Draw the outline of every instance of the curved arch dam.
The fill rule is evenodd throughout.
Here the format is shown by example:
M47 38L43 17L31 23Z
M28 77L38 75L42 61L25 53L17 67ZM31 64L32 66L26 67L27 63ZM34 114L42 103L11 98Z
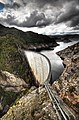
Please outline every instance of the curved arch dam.
M74 115L64 103L60 98L55 91L51 89L49 83L51 79L53 84L54 80L58 79L59 75L63 72L64 68L62 61L59 56L54 53L50 53L49 55L49 52L38 53L30 51L26 51L24 52L30 67L35 77L35 78L40 84L45 85L45 87L52 103L56 112L58 119L59 120L75 120L75 116Z

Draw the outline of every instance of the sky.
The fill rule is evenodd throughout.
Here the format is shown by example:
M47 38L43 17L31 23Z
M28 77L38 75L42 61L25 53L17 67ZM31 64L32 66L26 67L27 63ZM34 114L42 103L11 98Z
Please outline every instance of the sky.
M15 27L24 31L31 31L36 32L40 34L44 34L49 35L64 33L69 32L69 33L74 32L79 33L79 0L0 0L0 24L11 27Z

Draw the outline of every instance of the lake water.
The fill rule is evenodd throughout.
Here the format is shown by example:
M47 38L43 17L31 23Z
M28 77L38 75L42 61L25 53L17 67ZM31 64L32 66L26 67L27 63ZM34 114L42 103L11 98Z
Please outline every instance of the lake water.
M75 41L67 43L62 42L58 42L58 44L61 44L53 49L55 50L47 50L41 51L41 54L45 55L49 60L51 65L51 83L52 83L59 78L59 77L62 73L64 69L63 61L60 57L60 56L57 55L56 52L60 51L68 47L69 46L70 46L77 43L79 41ZM32 59L32 56L29 57L29 59L30 61L34 59L34 63L33 61L31 61L35 64L33 65L37 64L38 62L38 65L35 66L39 66L39 61L37 59L37 63L35 63L34 55ZM47 71L49 70L46 68L47 70L43 73L41 74L43 74ZM45 65L45 63L42 64ZM38 55L37 53L37 55L36 58ZM37 69L36 67L35 69ZM39 72L41 72L40 70ZM29 53L28 54L29 56ZM38 68L39 70L39 67Z
M62 42L58 42L58 44L61 44L53 49L55 50L51 50L45 51L47 50L40 52L43 54L47 57L48 57L49 61L50 59L51 66L52 80L52 82L58 79L62 72L63 72L64 68L63 64L63 60L61 60L60 56L57 55L56 52L60 51L68 47L69 46L76 44L78 41L75 41L67 43Z
M56 47L55 47L53 51L55 52L55 53L60 51L68 47L69 46L73 45L79 42L79 41L74 41L66 43L62 42L56 42L60 45Z

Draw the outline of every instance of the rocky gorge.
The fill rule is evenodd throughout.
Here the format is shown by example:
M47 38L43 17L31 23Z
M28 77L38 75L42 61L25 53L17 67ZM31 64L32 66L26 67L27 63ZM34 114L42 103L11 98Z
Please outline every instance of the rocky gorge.
M7 28L1 25L0 26L0 120L18 120L16 119L23 120L57 120L57 116L55 111L52 105L48 95L43 85L38 87L35 81L35 79L31 71L27 61L24 56L20 50L21 49L39 51L43 49L48 49L52 47L54 47L58 45L55 41L55 39L42 35L40 35L30 32L25 33L16 29L12 28ZM76 44L64 50L57 53L64 61L65 66L66 66L63 73L62 74L58 79L58 81L55 81L51 87L51 89L54 89L62 99L75 115L77 120L79 119L79 84L79 43Z
M3 109L8 111L7 112L2 118L0 118L2 120L17 120L19 117L19 120L53 120L57 120L57 116L54 109L53 110L52 105L47 93L44 87L40 86L38 89L36 86L33 86L29 89L28 85L23 81L23 79L18 78L15 76L11 75L11 74L4 71L1 74L2 77L3 75L3 82L6 75L7 80L6 78L5 80L7 81L2 83L4 85L8 80L8 85L5 89L5 91L8 91L8 87L10 86L10 81L11 83L11 88L9 89L11 92L12 94L12 91L19 95L16 97L12 95L12 97L13 97L10 105L6 104L7 107L7 105L9 106L8 109ZM71 110L75 115L77 120L79 119L79 83L79 43L78 43L74 45L70 47L69 47L64 50L57 53L64 61L65 66L66 66L64 71L60 77L59 77L58 81L55 81L51 88L55 90L65 103ZM3 104L3 100L4 96L0 98L0 104ZM11 98L10 93L7 99L6 97L6 100L11 99L10 96ZM16 83L17 87L15 87L15 85ZM2 109L2 106L0 105L1 106L0 109ZM21 83L20 81L21 79L22 81ZM15 98L14 100L13 102L13 98ZM16 81L17 79L18 81ZM18 83L20 82L20 84ZM13 86L12 84L13 82Z
M74 45L70 47L69 47L64 50L57 53L63 60L64 58L64 63L66 66L64 71L60 77L58 81L54 82L53 86L54 88L58 93L63 100L69 107L70 108L73 110L76 116L76 119L78 120L79 118L79 43L78 43Z

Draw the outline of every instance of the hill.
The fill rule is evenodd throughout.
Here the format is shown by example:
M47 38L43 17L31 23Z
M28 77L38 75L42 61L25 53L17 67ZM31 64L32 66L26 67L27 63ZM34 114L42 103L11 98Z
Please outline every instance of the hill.
M28 81L30 79L31 79L29 75L28 63L27 62L19 52L18 49L19 48L27 50L27 49L36 50L47 49L51 46L53 47L57 45L55 41L54 39L53 41L53 39L49 37L44 35L40 35L32 32L23 32L17 29L13 28L3 27L5 26L0 25L0 70L2 70L7 71L16 75Z
M65 34L61 35L53 35L55 36L50 35L49 37L50 37L56 40L56 42L65 42L65 43L73 41L79 40L79 34L73 33L75 34L69 34L63 35Z

